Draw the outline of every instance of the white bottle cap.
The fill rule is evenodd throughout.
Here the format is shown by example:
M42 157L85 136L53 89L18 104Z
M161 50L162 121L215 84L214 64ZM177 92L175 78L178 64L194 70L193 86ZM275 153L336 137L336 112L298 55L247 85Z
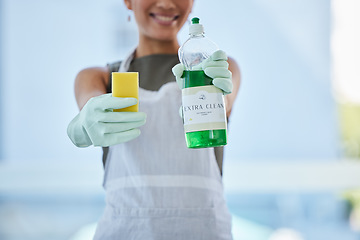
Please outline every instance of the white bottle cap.
M200 19L196 17L192 18L192 23L189 28L189 33L190 35L194 35L203 34L204 32L204 28L202 24L199 24L199 21Z

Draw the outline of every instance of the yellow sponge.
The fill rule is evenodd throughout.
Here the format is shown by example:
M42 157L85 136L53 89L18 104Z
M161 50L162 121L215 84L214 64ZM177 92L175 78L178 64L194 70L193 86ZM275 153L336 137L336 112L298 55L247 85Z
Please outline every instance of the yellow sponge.
M112 96L117 97L130 97L138 99L139 85L139 83L138 72L112 72ZM113 111L124 112L138 112L138 104L125 108L116 110Z

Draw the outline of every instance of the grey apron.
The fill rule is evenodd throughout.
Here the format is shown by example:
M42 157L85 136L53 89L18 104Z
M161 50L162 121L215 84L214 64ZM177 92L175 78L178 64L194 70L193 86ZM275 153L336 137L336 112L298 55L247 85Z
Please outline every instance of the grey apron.
M221 175L216 161L213 148L201 149L187 149L185 142L183 124L178 112L181 102L181 92L175 81L165 84L157 91L151 91L139 88L139 111L147 113L147 123L140 128L141 134L138 138L129 142L109 147L109 151L105 165L104 186L106 193L106 207L102 218L98 224L94 239L102 239L130 240L134 239L159 240L202 239L207 240L232 239L231 232L231 218L224 199ZM126 72L134 55L132 52L120 66L119 72Z

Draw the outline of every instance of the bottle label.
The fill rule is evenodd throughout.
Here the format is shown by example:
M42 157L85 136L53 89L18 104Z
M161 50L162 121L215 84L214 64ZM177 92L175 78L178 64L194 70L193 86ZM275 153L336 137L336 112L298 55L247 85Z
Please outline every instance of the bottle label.
M211 130L226 129L226 118L224 98L222 91L216 87L212 85L206 85L208 86L194 87L186 88L182 89L182 103L184 122L184 126L185 132L191 132L198 131Z

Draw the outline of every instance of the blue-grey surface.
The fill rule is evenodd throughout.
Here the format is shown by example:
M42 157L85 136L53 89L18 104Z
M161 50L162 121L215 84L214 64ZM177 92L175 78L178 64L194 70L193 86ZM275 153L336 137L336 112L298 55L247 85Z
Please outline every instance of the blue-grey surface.
M3 59L3 55L1 53L0 58L0 107L3 105L3 93L2 95L3 89L2 84L3 78L2 73L3 73L2 69L3 65L2 63ZM4 52L3 51L2 47L3 49L2 38L3 40L2 33L1 29L3 29L3 13L2 0L0 0L0 52ZM3 136L4 135L0 134L0 162L3 158ZM0 132L3 132L3 126L2 122L3 108L0 108L0 128Z
M274 229L286 228L287 229L294 229L300 233L304 240L318 240L322 239L331 240L360 240L360 234L351 230L348 223L349 213L349 204L334 194L323 192L324 193L308 194L291 193L285 194L247 194L227 195L228 204L232 214L251 221L257 224L270 227Z
M0 195L0 239L5 240L44 240L48 239L57 240L63 240L68 239L78 231L83 226L97 221L101 215L104 205L104 200L103 196L88 195L83 197L79 196L66 196L56 195L50 196L46 194L33 196L35 195Z

